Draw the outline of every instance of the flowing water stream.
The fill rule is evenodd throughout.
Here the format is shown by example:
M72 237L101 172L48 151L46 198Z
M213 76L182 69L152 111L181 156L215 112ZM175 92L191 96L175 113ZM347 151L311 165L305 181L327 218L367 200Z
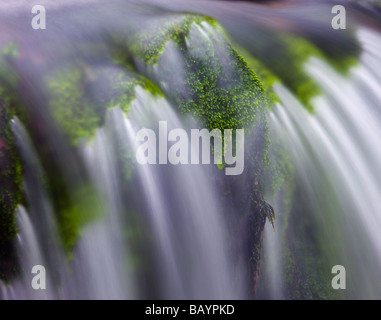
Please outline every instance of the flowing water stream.
M252 279L253 273L250 264L250 216L241 212L250 212L250 176L230 177L214 165L140 165L133 161L139 144L135 135L141 128L151 128L157 133L159 121L166 121L169 129L181 128L188 132L197 126L197 119L180 115L170 94L176 81L170 81L168 75L177 80L176 89L182 91L186 100L185 77L186 60L174 41L168 40L157 64L147 67L142 60L131 58L137 71L158 85L165 94L159 95L138 84L134 89L134 98L127 113L118 105L105 111L104 123L96 129L92 138L81 139L74 149L54 125L44 97L30 97L29 117L38 119L38 134L18 116L13 117L11 128L23 166L23 188L27 203L18 206L16 212L18 232L13 242L21 272L8 283L0 282L0 299L244 299L253 297ZM361 47L359 60L345 76L320 57L311 55L302 66L305 73L318 84L321 92L310 101L315 112L309 112L285 83L275 82L272 87L279 100L263 112L259 110L252 130L248 130L245 138L245 163L263 149L263 142L255 139L268 118L270 168L272 163L283 163L289 172L279 193L271 193L272 173L269 169L264 184L266 201L273 206L276 216L274 228L266 222L263 240L256 295L259 299L381 298L381 243L381 183L379 177L381 170L381 74L381 34L375 29L363 26L356 29L355 36ZM49 132L46 143L64 187L65 197L75 204L72 209L84 216L72 222L79 229L73 249L68 251L59 235L66 234L47 186L43 148L38 148L39 130ZM221 1L216 6L216 18L226 23L229 33L237 34L237 16L246 21L245 35L252 26L252 36L233 39L250 50L256 50L247 43L261 33L247 22L250 16L262 27L275 17L298 20L300 13L289 15L280 8L274 15L262 7L252 13L241 3L229 18L224 10L232 6ZM202 59L208 54L228 62L230 58L220 34L208 22L192 25L184 45L189 53ZM147 15L146 8L137 10L136 4L117 14L94 32L107 34L134 24L119 19L124 11L128 17ZM84 69L90 80L101 70L116 71L98 58L106 52L109 39L96 47ZM34 85L36 66L44 64L33 53L30 66L21 61L15 67L25 78L24 89ZM347 287L345 291L334 291L331 286L331 270L336 264L346 267ZM46 290L34 290L31 285L31 270L36 264L46 267ZM91 24L102 25L96 10L89 13L89 21L83 21L83 37L89 36ZM63 42L78 39L73 30L81 23L74 14L72 29L61 38ZM180 1L172 10L189 10L189 1ZM202 13L212 12L206 0L197 10ZM48 56L49 63L41 69L46 73L55 60ZM89 53L82 47L76 54L82 59ZM168 9L168 1L155 1L156 5ZM234 70L225 65L223 72L233 77ZM66 24L57 18L55 28L60 29ZM148 14L161 16L162 12L157 8ZM91 89L97 93L105 83L101 83ZM103 15L110 17L112 11L106 8ZM277 145L282 147L283 158L279 156ZM26 47L33 47L29 40L25 40Z
M316 237L320 255L324 258L324 265L316 265L315 268L323 268L326 273L335 265L345 265L350 284L346 290L347 297L354 299L372 299L380 297L380 283L378 274L381 266L381 252L379 247L380 221L379 207L380 203L380 182L377 174L380 170L380 129L379 94L381 89L379 76L373 72L380 68L380 36L372 30L361 29L356 33L364 51L360 58L361 64L351 69L349 77L344 77L333 70L330 66L315 58L311 58L305 65L306 71L320 84L324 94L314 100L315 113L311 114L301 107L298 102L283 85L274 87L282 102L276 106L270 117L270 125L273 136L281 138L289 153L295 166L298 185L296 199L305 203L304 208L307 212L297 212L302 215L293 220L295 224L303 224L303 214L312 220L317 229L308 234L296 233L287 236L296 250L302 250L302 243L307 241L311 237ZM285 241L284 234L273 234L271 228L267 228L264 242L270 267L270 297L281 298L285 296ZM277 223L278 230L282 230L282 217Z

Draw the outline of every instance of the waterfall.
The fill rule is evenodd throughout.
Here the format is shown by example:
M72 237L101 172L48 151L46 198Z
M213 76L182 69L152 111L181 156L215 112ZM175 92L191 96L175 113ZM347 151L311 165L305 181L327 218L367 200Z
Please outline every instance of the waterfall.
M290 155L296 171L296 178L298 186L294 201L301 201L302 210L295 210L300 216L294 216L293 223L303 225L303 214L313 221L316 230L310 230L311 234L300 232L287 235L281 234L276 242L271 232L265 234L264 246L271 271L271 279L276 279L277 285L268 295L273 298L290 297L290 291L285 290L286 265L285 248L284 244L288 242L296 251L304 249L302 243L311 241L311 237L316 237L316 245L323 264L313 266L314 272L329 273L334 265L343 265L346 269L348 286L345 292L345 297L353 299L373 299L381 297L378 273L381 266L381 252L379 246L379 239L381 223L379 212L381 187L377 174L380 170L380 131L379 94L381 90L379 76L373 72L380 68L380 36L371 29L358 29L357 36L364 50L361 56L359 65L352 68L348 77L344 77L335 71L328 65L317 58L311 58L305 65L305 70L322 87L322 94L313 101L315 113L311 114L305 110L286 88L276 84L274 89L281 101L274 109L270 117L270 127L274 137L280 137ZM318 279L329 286L329 277ZM282 229L282 221L277 221L277 228ZM297 262L302 269L305 262L301 260Z
M230 1L199 1L196 7L192 1L145 0L113 1L107 4L90 0L51 4L47 0L40 2L50 10L47 30L30 30L24 19L28 0L12 6L6 1L1 5L0 65L0 259L0 299L131 299L381 299L380 196L381 122L381 36L377 10L360 4L348 4L348 30L332 30L331 1L301 6L302 1L280 3L276 6ZM217 137L206 148L191 141L193 130L235 130L233 142L239 141L238 132L244 132L244 143L231 146L231 158L244 149L244 172L235 176L224 174L230 163L213 163L219 157ZM183 150L189 156L207 150L211 152L207 164L167 163L168 150L178 142L168 138L168 132L179 128L186 142ZM332 288L333 266L345 267L345 290ZM148 159L153 149L156 163L139 164L138 153L143 144ZM35 288L36 265L44 270L43 288ZM137 139L140 131L147 128L156 139ZM226 133L221 144L225 152L230 148ZM10 29L18 21L22 28ZM373 18L366 22L366 12Z
M126 182L122 169L115 165L121 143L130 145L132 153L137 151L136 131L164 119L170 128L186 128L189 124L183 123L165 98L157 98L140 87L136 87L136 97L128 118L119 107L108 111L104 128L98 129L93 140L83 143L79 150L97 192L96 203L86 210L100 210L99 217L84 226L79 240L70 259L66 257L63 247L57 242L53 248L49 248L51 239L47 234L56 234L54 223L42 224L39 220L53 221L54 215L38 174L38 159L22 124L17 118L14 122L14 132L17 137L21 154L25 155L26 167L33 172L26 174L25 185L40 194L29 199L30 207L36 210L31 220L25 208L20 206L17 213L20 234L17 238L20 257L24 273L23 278L2 289L2 297L8 299L128 299L148 297L174 299L238 299L244 297L245 290L243 262L237 266L229 256L230 238L234 236L229 229L225 218L228 212L218 199L220 190L213 182L222 171L213 166L193 165L189 166L135 165L136 179L128 181L135 198L134 204L123 198L122 184ZM48 290L33 290L30 285L33 276L30 272L32 265L45 265L48 276L53 268L59 285ZM149 283L144 283L148 278L140 279L138 268L147 269ZM136 249L137 244L146 248ZM54 283L48 278L47 285Z

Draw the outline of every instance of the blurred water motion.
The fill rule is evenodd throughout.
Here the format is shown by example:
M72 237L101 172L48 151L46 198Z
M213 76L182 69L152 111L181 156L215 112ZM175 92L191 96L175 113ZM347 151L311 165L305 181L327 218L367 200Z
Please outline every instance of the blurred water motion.
M23 190L26 200L16 210L18 233L14 240L18 271L7 284L0 282L0 299L245 299L249 298L278 299L381 298L381 285L378 274L381 267L381 251L379 243L381 233L380 196L380 120L381 82L377 70L381 70L379 12L373 6L343 2L348 10L347 30L332 30L332 1L279 1L275 4L227 1L147 1L76 1L61 3L39 1L48 11L47 30L33 30L30 26L30 8L34 3L3 1L0 5L0 46L2 50L0 75L17 95L17 107L23 111L12 119L11 129L23 168ZM249 165L241 177L228 177L214 165L146 166L135 164L136 132L143 127L156 128L160 120L168 121L168 127L189 130L195 126L195 120L180 115L171 93L178 91L182 99L188 99L185 74L186 62L176 44L169 38L156 63L150 64L139 57L132 41L142 35L148 35L169 21L182 21L184 12L212 16L224 27L233 47L244 52L250 66L257 63L276 79L271 85L277 100L261 107L246 137L246 163L266 152L265 137L260 136L269 118L270 164L264 180L254 180L248 172L257 172L261 179L264 169ZM226 62L224 73L233 76L223 30L210 25L207 21L192 26L184 44L187 52L209 54ZM252 235L253 209L251 201L254 186L266 190L266 199L276 211L275 230L267 222L259 266L252 264L253 245L260 252L261 234ZM30 271L33 265L44 265L47 270L47 290L34 290L30 285ZM347 269L347 290L339 292L331 288L331 267L342 264ZM110 108L107 98L119 88L109 84L115 77L123 84L133 80L136 85ZM280 164L287 173L277 193L272 192L273 164ZM130 93L133 98L128 111L119 102L128 101ZM66 109L61 106L78 103L78 109ZM51 101L61 108L58 117ZM85 110L86 119L78 114L77 110ZM154 91L142 78L155 84ZM74 124L82 129L74 131L70 128ZM258 281L256 297L252 288ZM254 223L264 223L264 217ZM94 132L89 138L86 130Z

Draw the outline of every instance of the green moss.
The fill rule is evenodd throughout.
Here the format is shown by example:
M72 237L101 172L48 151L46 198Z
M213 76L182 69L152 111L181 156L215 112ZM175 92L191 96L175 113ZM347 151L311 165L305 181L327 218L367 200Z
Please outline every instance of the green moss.
M315 247L301 245L297 251L286 246L283 253L284 261L284 269L286 290L287 298L295 300L313 300L317 299L322 300L334 299L337 298L334 291L331 286L331 274L324 260L316 256Z
M13 265L12 260L16 259L12 250L12 241L17 232L15 215L15 211L18 205L24 202L22 190L22 169L20 159L15 148L13 135L10 126L11 120L15 114L15 110L12 103L12 98L7 95L3 87L0 87L0 273L9 277L12 271L9 266Z
M290 156L284 145L279 138L272 138L272 144L270 148L270 163L267 174L268 176L268 180L271 181L270 186L270 198L276 198L279 193L281 192L283 187L286 186L285 189L291 192L286 198L291 197L294 189L294 178L295 168ZM287 210L288 212L290 208Z
M179 42L187 36L193 23L201 23L206 21L212 25L217 25L214 19L204 16L193 14L173 14L171 15L166 15L162 17L150 20L149 24L139 32L133 35L127 42L127 46L133 55L139 57L144 60L145 63L157 63L158 60L165 47L166 43L170 40L177 42Z
M80 68L73 67L67 69L55 71L52 75L48 76L46 80L46 84L50 95L50 100L49 102L53 116L63 131L75 145L81 139L91 136L99 126L101 121L96 109L89 100L83 93L85 89L84 73Z
M243 58L230 44L223 29L215 24L211 25L204 22L200 24L194 23L188 37L178 40L176 44L184 62L184 83L178 84L178 79L173 79L169 69L168 76L162 75L166 87L161 88L168 94L178 107L181 114L190 115L194 118L200 127L205 127L210 130L219 129L223 132L224 129L245 129L246 137L250 136L251 132L255 130L255 138L245 146L254 151L250 161L254 164L251 170L255 170L253 179L258 180L268 162L267 161L268 130L265 111L269 106L264 87L259 79ZM199 28L202 28L202 33L197 33Z
M69 201L62 201L63 199L58 200L58 225L59 231L63 245L70 259L72 256L72 250L84 226L93 221L101 218L104 211L102 204L96 191L91 185L87 185L77 188L71 192Z
M142 49L139 56L148 64L160 63L160 55L169 39L173 40L184 62L184 73L185 83L179 83L179 79L174 79L171 69L178 66L169 66L167 70L160 69L159 81L158 85L178 106L181 113L186 114L192 114L210 129L231 129L251 127L255 124L256 109L262 106L264 89L261 82L253 71L248 66L246 62L228 42L223 31L214 20L204 17L190 15L182 18L175 25L172 21L163 32L162 28L154 38L162 39ZM186 44L191 29L195 27L203 28L206 23L209 29L204 29L205 33L209 32L211 40L198 36L196 44ZM166 82L166 86L161 85Z
M13 61L19 58L18 44L10 41L0 48L0 275L0 279L7 281L16 273L16 254L13 249L13 239L17 232L15 212L18 206L25 203L24 195L22 189L22 180L23 176L21 160L16 148L13 134L11 128L11 121L15 115L20 116L20 111L18 97L15 93L18 82L18 77L12 66Z
M268 104L271 108L275 103L280 101L279 99L272 89L272 86L277 82L281 82L281 80L264 65L261 61L257 59L245 49L241 46L233 42L234 47L244 59L252 70L254 70L258 78L261 82L265 92L266 99L268 100Z
M57 163L57 159L48 144L45 145L42 138L42 143L36 146L43 169L44 186L55 213L56 224L58 235L69 259L72 257L72 250L81 234L81 231L85 225L101 217L103 212L102 203L99 199L99 194L91 182L84 167L82 162L75 149L72 146L71 155L72 161L75 165L63 168ZM62 143L62 147L68 150L66 145Z
M0 81L1 85L5 88L15 88L18 82L18 79L10 64L11 61L16 59L19 57L19 53L17 43L11 42L0 48Z
M288 33L280 32L271 35L272 41L263 41L259 43L253 54L259 57L267 70L263 72L265 83L269 84L273 81L279 79L299 100L309 111L313 112L313 108L310 100L321 93L320 89L318 85L304 70L306 62L312 57L316 57L328 63L340 73L345 74L349 71L350 67L354 66L357 62L356 51L347 55L344 54L339 57L331 56L325 53L316 46L310 41L302 37ZM250 59L254 65L258 65L257 61Z
M261 81L240 54L231 45L223 28L213 18L194 14L171 14L152 20L147 27L131 36L127 42L127 47L134 57L140 58L147 66L147 70L160 88L174 103L182 114L190 114L208 129L226 129L249 128L254 126L257 109L268 106ZM180 58L184 65L178 66L168 61L167 66L161 65L160 61L169 41L173 43L181 56ZM195 40L190 41L191 33L200 27L207 36L199 34ZM184 82L172 74L181 69L184 73ZM152 65L159 65L159 74L152 75Z
M210 129L245 129L245 149L250 151L245 154L245 182L252 191L242 203L234 209L239 217L247 219L250 237L249 251L245 252L250 266L250 281L254 287L259 266L261 241L263 228L267 218L273 223L274 213L270 205L264 201L262 189L262 180L264 170L269 163L268 153L269 139L266 112L269 108L271 101L260 79L246 61L231 44L226 35L225 31L213 20L209 18L189 15L187 19L179 20L178 25L174 27L169 23L171 31L159 29L158 35L149 34L146 46L136 45L140 49L134 51L145 65L145 70L177 108L180 114L185 117L191 116L196 127ZM224 202L235 194L234 190L229 190L225 196ZM174 37L166 36L174 33L175 29L179 30ZM140 37L136 36L132 42L140 42Z
M140 86L147 90L156 94L160 94L160 90L152 83L142 76L127 72L114 65L103 68L92 68L89 66L80 66L66 67L56 70L46 77L45 82L47 88L49 99L49 105L53 116L60 128L66 135L73 145L77 145L81 139L93 137L96 130L104 124L106 110L115 107L119 107L127 114L130 107L130 103L135 99L135 87Z
M330 269L342 252L337 252L331 251L331 244L324 239L335 239L340 230L335 223L326 220L331 218L326 216L322 222L315 218L320 216L322 212L316 212L316 207L313 207L308 199L302 197L305 187L296 180L295 195L298 195L298 201L293 201L290 214L284 222L285 225L282 231L283 255L283 274L285 281L285 293L287 298L292 299L332 299L345 298L346 293L342 291L333 290L331 286L332 275ZM322 234L321 223L324 223L324 229L331 225L337 227L333 227L333 234ZM325 182L319 187L328 190L327 194L333 194L334 190L326 183L327 179L321 179ZM317 209L332 212L329 207L324 206ZM315 185L320 186L318 181ZM331 205L333 202L327 201Z
M190 14L181 15L170 15L156 20L146 28L129 39L127 48L135 58L139 58L146 68L145 72L156 84L183 116L191 115L198 127L211 129L232 129L245 128L249 136L255 126L257 148L254 156L249 161L255 162L255 176L259 177L268 162L266 149L269 143L267 135L268 131L266 119L264 112L269 106L271 100L267 94L260 80L244 59L230 43L225 31L216 21L208 17ZM120 61L127 61L131 65L131 55L127 55ZM172 59L172 52L179 59ZM168 57L166 49L170 51ZM257 121L258 114L261 119Z
M328 299L337 298L336 294L330 285L331 277L330 270L327 270L328 261L326 244L325 237L320 237L316 230L316 223L311 215L312 208L302 202L299 198L295 202L294 196L302 194L297 188L295 166L287 148L287 144L283 143L282 137L272 137L272 144L270 148L270 155L271 163L267 169L268 185L269 185L268 196L273 199L279 219L277 224L281 246L280 255L279 259L281 263L282 276L284 280L282 289L286 299Z
M81 139L91 139L94 135L96 130L104 125L105 117L107 109L119 107L127 114L135 97L135 88L139 86L155 95L162 95L158 87L142 76L132 72L130 66L111 64L104 66L91 66L78 64L68 67L64 66L55 70L46 77L44 82L49 99L49 106L54 119L61 130L66 136L72 146L76 146ZM67 253L71 256L72 249L80 235L82 227L98 217L102 209L97 201L97 194L91 186L69 190L63 176L59 175L60 169L51 161L44 161L44 165L48 178L48 188L57 213L58 226L62 241ZM118 159L118 163L123 165L122 172L128 180L132 175L132 155L125 141L119 144L121 149L118 154L122 159ZM52 155L43 155L42 159L48 158Z
M316 83L304 72L304 65L311 56L323 58L322 53L313 45L308 41L302 38L286 34L281 34L278 38L284 54L279 58L283 59L277 63L275 67L279 67L280 64L284 64L283 70L278 74L287 87L292 91L301 102L308 110L313 111L313 108L310 102L311 99L319 94L320 90Z
M259 181L264 169L268 164L268 157L267 148L269 144L267 123L265 111L269 108L270 100L266 94L263 84L245 60L230 43L224 30L214 21L209 18L202 19L198 16L194 18L188 18L186 25L188 32L179 35L172 41L183 65L179 66L170 64L166 59L165 52L157 59L157 65L158 71L155 75L157 83L183 115L191 115L199 127L211 129L235 129L244 128L247 137L255 130L254 139L247 144L248 148L254 151L248 160L253 163L253 180ZM156 62L149 60L147 70L151 70L151 65ZM178 77L173 75L178 69L182 70ZM164 63L160 64L163 58Z
M17 58L19 57L19 52L17 44L13 42L9 42L11 43L8 43L2 48L1 53L3 56L16 59Z
M259 267L262 233L267 217L272 224L274 217L274 212L271 206L264 201L262 189L262 179L264 170L269 163L268 154L269 141L266 111L269 107L270 100L261 81L245 60L229 42L224 31L215 23L211 24L207 21L191 23L188 34L183 34L172 41L169 50L176 50L183 65L179 66L170 64L165 52L155 61L149 63L157 63L158 72L154 75L158 78L158 84L161 88L172 101L182 115L191 115L198 127L212 129L245 129L245 149L250 150L245 158L245 175L248 179L247 185L252 191L245 202L234 209L238 215L243 215L248 221L250 240L248 256L248 262L250 266L250 282L254 287ZM183 70L178 76L172 76L178 69ZM229 199L235 191L231 190L226 196Z
M223 69L228 66L219 59L214 57L210 54L201 59L196 55L186 55L186 82L189 98L181 100L179 108L182 113L189 113L204 122L209 129L232 129L252 127L255 122L256 109L260 105L263 88L259 80L251 69L249 69L246 62L233 48L229 48L230 63L233 73L232 75L225 74Z
M95 71L96 77L99 81L99 85L97 87L97 93L95 97L93 95L92 99L97 106L106 106L106 109L111 109L115 107L120 107L127 115L131 104L135 98L135 88L138 86L149 92L155 96L162 96L163 94L157 86L142 75L135 74L130 67L124 64L125 71L117 68L108 68L97 70Z

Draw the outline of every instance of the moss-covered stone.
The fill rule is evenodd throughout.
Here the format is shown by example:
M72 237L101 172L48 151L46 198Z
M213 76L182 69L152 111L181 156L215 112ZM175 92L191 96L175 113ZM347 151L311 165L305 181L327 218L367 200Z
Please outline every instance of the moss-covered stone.
M287 86L295 93L297 98L312 112L313 108L310 102L311 98L317 96L320 92L319 88L315 82L304 72L304 64L311 56L322 57L322 55L320 51L310 43L304 39L288 35L281 35L280 38L285 50L285 61L280 62L287 65L287 73L281 74L284 78L286 86Z
M209 129L229 129L248 128L252 127L255 122L256 109L260 106L263 89L262 85L252 70L248 68L247 63L243 59L233 48L229 48L230 66L225 64L219 59L207 54L201 59L194 55L187 55L186 66L187 78L186 83L189 94L189 99L183 99L180 103L179 109L183 113L190 113L204 122ZM223 69L227 67L231 67L233 73L230 75L225 74Z
M15 88L18 82L17 75L14 73L10 64L11 61L19 57L19 52L17 44L13 42L9 42L0 48L0 81L2 85L4 91L4 88Z
M289 241L284 247L282 256L283 258L283 267L285 278L285 292L288 299L299 300L325 300L337 298L335 291L331 287L331 271L325 262L320 253L316 251L316 248L311 242L299 243L298 246L292 245L291 246Z
M13 70L11 66L13 61L19 58L19 52L17 44L13 42L3 44L0 49L0 279L8 281L16 271L15 267L17 258L13 246L13 239L17 232L15 212L19 204L25 203L22 187L22 168L21 161L16 148L13 134L11 128L11 122L13 118L18 112L18 100L14 93L18 82L17 74Z
M305 71L305 63L312 57L316 57L331 64L339 73L346 74L351 67L357 63L357 59L355 55L357 51L352 54L344 55L337 57L330 56L326 54L314 44L306 38L283 32L277 32L279 33L269 34L271 41L261 41L262 45L258 45L253 54L257 55L261 60L263 64L270 72L266 71L266 77L273 81L279 79L299 100L309 111L313 112L313 108L310 100L321 93L318 85ZM272 79L274 74L277 79Z
M266 172L269 183L269 197L274 199L281 193L283 188L289 193L287 194L282 194L282 201L288 200L285 204L285 212L289 212L291 208L290 208L292 195L295 188L295 167L290 156L288 151L280 138L273 137L270 149L270 164Z
M21 163L14 144L14 139L11 131L10 124L15 112L12 106L11 99L7 96L2 87L0 87L0 279L4 279L10 276L13 271L13 265L15 258L13 250L13 238L17 232L15 214L16 207L23 202L23 195L21 187L22 179L22 170Z
M156 64L160 56L164 51L166 43L170 40L172 40L178 43L182 41L188 34L193 23L198 23L207 22L212 25L216 25L216 21L214 19L204 16L193 14L172 14L150 20L146 27L141 30L128 39L127 44L128 49L134 56L142 58L145 63L152 63Z
M263 86L253 70L249 68L246 62L229 43L223 30L212 18L189 15L170 22L165 30L161 29L157 34L158 40L152 42L146 47L141 47L136 54L148 64L159 64L160 75L156 75L160 87L175 103L182 114L191 114L209 129L232 129L253 127L257 108L263 107ZM173 76L171 69L181 66L171 65L166 69L160 68L160 58L169 40L174 43L183 62L184 74L184 83L179 79ZM192 32L196 31L201 30L200 34L195 34L194 44L192 42ZM139 39L141 43L146 38ZM159 36L162 32L166 36Z
M266 217L270 211L264 200L262 190L260 186L264 168L268 163L268 131L265 112L268 105L264 87L255 73L228 40L223 30L213 19L196 15L183 14L166 16L156 20L146 28L128 37L126 45L127 59L114 58L118 65L100 65L70 60L68 64L59 66L48 73L36 87L41 90L43 104L45 98L54 121L69 141L68 152L72 153L77 172L83 171L76 148L81 140L92 138L96 130L104 124L106 111L110 108L119 107L127 114L134 98L136 86L159 95L164 95L173 102L183 116L192 115L197 122L198 126L210 129L233 129L244 128L249 132L255 131L254 138L249 143L251 153L248 157L249 167L250 187L253 191L250 204L250 215L253 222L254 238L251 239L252 249L250 253L257 269L259 258L261 234ZM51 132L35 133L29 128L47 177L46 186L57 215L58 227L64 247L70 253L80 234L81 229L85 223L97 217L101 209L95 207L97 195L85 174L78 179L81 183L70 189L65 176L76 173L73 167L64 172L52 149L52 142L46 141L39 136ZM183 63L181 70L183 78L179 79L173 75L173 69L181 69L175 64L160 64L169 44L173 45ZM49 121L43 120L44 129L56 129ZM12 46L5 51L9 55L16 55ZM147 70L142 70L138 65L142 61ZM131 63L131 55L138 61L136 65ZM15 166L15 172L21 176L20 167ZM130 155L122 150L126 157L128 163ZM160 72L154 75L154 68L159 68ZM15 209L7 204L8 209ZM66 148L66 144L59 147Z
M115 107L120 107L127 115L131 103L135 96L135 87L140 86L147 90L159 94L159 89L153 84L142 76L128 72L114 65L99 68L90 66L79 65L75 66L65 67L55 70L45 78L45 82L48 92L50 109L55 120L63 132L75 146L81 139L93 137L96 130L104 124L106 110Z
M1 53L3 57L7 57L16 59L17 58L19 57L19 52L17 44L13 42L9 42L11 43L8 43L2 48Z
M278 102L280 101L279 99L272 89L272 86L277 82L281 82L281 80L264 65L261 61L256 58L243 47L233 42L232 46L235 48L246 62L250 69L255 70L256 75L261 82L265 92L265 97L268 102L267 103L270 109Z
M76 243L85 225L97 219L101 218L104 209L101 202L99 200L99 196L94 187L89 184L75 189L71 194L71 198L68 202L59 201L58 224L58 229L62 243L70 259L72 256L72 250Z
M143 60L146 66L146 71L178 109L180 113L185 116L191 115L199 128L218 129L235 129L244 128L248 140L245 146L248 153L245 159L245 177L234 177L237 184L245 183L251 191L246 200L242 202L242 206L234 208L238 217L246 219L249 238L243 241L248 244L246 250L251 270L248 280L251 288L255 288L259 267L262 234L266 218L273 222L274 212L271 206L264 200L263 189L263 176L264 170L269 163L268 154L269 143L266 111L273 101L254 71L229 41L223 29L214 20L191 16L186 19L178 21L178 28L182 32L176 33L176 37L170 39L164 38L165 42L153 43L158 48L150 47L144 48L137 52L138 56ZM227 198L236 196L233 189L226 193ZM248 178L245 182L240 180Z
M105 66L85 66L81 63L74 66L58 68L47 76L44 83L47 93L49 107L56 123L68 139L73 149L82 139L92 139L97 129L103 126L107 109L119 107L127 114L131 103L135 97L135 87L140 86L159 95L159 89L142 76L137 75L124 69L117 65L110 64ZM69 191L64 178L60 172L59 166L52 161L43 161L48 179L48 189L57 213L58 227L63 244L69 256L85 224L99 217L102 210L100 201L96 201L98 194L88 182ZM125 166L126 175L131 175L131 166ZM44 154L43 158L49 158L53 155ZM85 174L81 179L88 180ZM79 158L76 164L80 165L81 162Z
M72 68L64 70L59 70L54 74L47 78L47 86L51 95L50 102L52 113L56 121L59 125L64 133L66 133L71 141L75 144L77 143L79 139L90 136L100 124L100 119L95 108L83 93L84 89L84 80L83 82L84 73L79 68Z

